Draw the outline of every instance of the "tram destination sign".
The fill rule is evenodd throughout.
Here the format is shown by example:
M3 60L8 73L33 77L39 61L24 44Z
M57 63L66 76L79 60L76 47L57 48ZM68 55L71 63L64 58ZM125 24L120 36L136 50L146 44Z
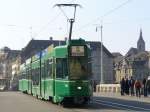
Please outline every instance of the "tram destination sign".
M84 56L85 54L84 46L71 46L71 56Z

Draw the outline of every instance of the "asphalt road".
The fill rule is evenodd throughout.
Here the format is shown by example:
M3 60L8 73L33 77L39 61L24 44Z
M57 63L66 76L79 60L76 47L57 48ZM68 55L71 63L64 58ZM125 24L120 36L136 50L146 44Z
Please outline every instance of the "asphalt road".
M95 103L106 106L112 107L117 109L121 111L134 111L138 112L137 111L141 112L146 111L150 112L150 103L145 102L141 102L139 98L139 101L135 101L128 99L119 99L107 97L94 97L93 99L93 103Z
M43 101L32 96L28 95L18 92L0 92L0 112L118 112L139 111L139 112L146 111L150 112L150 103L146 102L132 101L129 99L130 100L112 98L108 97L96 97L96 96L92 98L91 102L87 105L83 107L71 107L65 108L61 106L54 104L48 101Z

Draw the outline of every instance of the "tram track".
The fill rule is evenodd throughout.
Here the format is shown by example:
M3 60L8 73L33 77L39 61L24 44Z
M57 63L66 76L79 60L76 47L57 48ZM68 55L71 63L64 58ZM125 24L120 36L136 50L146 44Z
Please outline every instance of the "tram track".
M125 110L130 111L141 111L139 112L143 111L147 111L150 112L150 109L142 108L144 107L139 107L131 105L127 105L122 103L118 103L110 101L106 101L98 99L93 99L91 103L93 103L106 106L113 107L113 108Z
M127 110L132 111L129 109L125 108L114 105L108 104L109 103L104 103L99 101L95 101L91 103L93 104L97 104L110 107L118 109Z

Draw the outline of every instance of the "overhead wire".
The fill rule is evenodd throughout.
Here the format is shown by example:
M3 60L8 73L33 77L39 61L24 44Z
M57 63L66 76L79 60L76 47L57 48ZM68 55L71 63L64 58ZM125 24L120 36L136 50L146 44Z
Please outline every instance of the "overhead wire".
M53 22L55 21L59 18L60 14L60 13L59 11L58 15L57 15L52 19L45 25L38 31L39 32L34 35L36 36L33 36L34 38L38 36L39 34L40 36L40 33L46 29L51 23L55 23ZM57 1L58 2L60 2L60 0ZM61 10L62 12L64 11L62 10ZM56 0L55 2L56 3ZM65 13L64 14L65 16ZM66 15L66 17L67 17L67 16Z
M46 29L50 24L54 23L54 21L55 21L59 18L60 14L59 12L58 14L45 25L38 31L39 32L34 35L36 36L33 36L34 38L38 36L39 34L40 36L40 33Z
M46 28L50 23L54 23L52 22L56 20L56 19L60 14L60 13L55 17L53 18L55 19L53 19L44 26L42 27L38 34L35 34L37 35L32 37L37 37L42 31L46 29ZM65 12L63 11L61 7L59 7L59 8L63 14L67 19L67 22L69 19L69 18ZM76 0L73 0L68 3L71 3L75 1ZM67 23L67 33L68 31L68 22Z
M67 31L64 35L66 36L68 34L69 30L68 31L69 26L68 22L70 19L61 7L59 5L59 8L63 14L67 19L67 24L66 22L67 26L66 24L67 29L66 27ZM70 4L74 2L76 0L71 0L73 1L68 1L68 4Z
M101 20L101 22L103 18L109 15L122 7L126 5L133 0L128 0L124 2L116 7L105 13L105 14L98 18L93 20L86 24L82 26L78 29L75 31L80 31L82 29L86 27L88 27L94 23L95 22Z
M118 6L114 8L107 12L102 16L101 17L91 21L91 22L88 23L82 26L78 29L75 31L75 32L82 29L91 25L95 22L107 16L115 11L119 9L125 5L132 1L133 0L128 0L124 2ZM49 25L55 21L56 21L60 14L60 13L57 15L45 25L37 32L39 33L34 33L36 34L32 37L37 37L41 32L45 30L48 26ZM67 22L69 19L65 13L62 9L63 8L59 7L62 12L67 19ZM15 27L19 25L6 25L9 26L15 26ZM73 0L68 3L71 3L75 1L76 0ZM68 31L68 22L67 23L67 33Z
M126 1L114 8L107 12L101 17L102 19L106 16L114 12L127 4L133 0L128 0ZM99 17L99 19L100 19L100 18Z
M69 19L69 18L66 14L62 9L60 6L59 8L67 19L68 21Z

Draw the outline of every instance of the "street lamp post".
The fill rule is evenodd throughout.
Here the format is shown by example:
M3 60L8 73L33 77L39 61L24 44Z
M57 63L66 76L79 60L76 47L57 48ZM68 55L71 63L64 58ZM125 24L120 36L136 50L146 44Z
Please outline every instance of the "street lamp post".
M103 76L103 31L102 33L103 29L102 31L103 27L102 25L100 26L101 30L101 79L100 83L103 84L104 83Z
M103 26L101 25L96 27L96 30L97 32L99 27L101 32L100 31L101 34L101 38L100 36L101 40L101 44L100 57L100 71L101 69L100 78L100 84L103 84L104 82L103 69Z

